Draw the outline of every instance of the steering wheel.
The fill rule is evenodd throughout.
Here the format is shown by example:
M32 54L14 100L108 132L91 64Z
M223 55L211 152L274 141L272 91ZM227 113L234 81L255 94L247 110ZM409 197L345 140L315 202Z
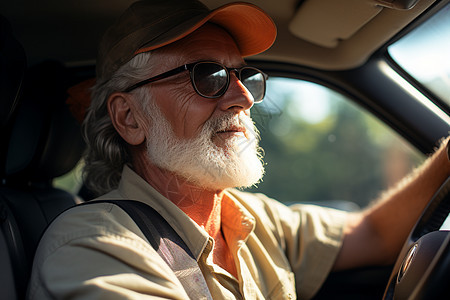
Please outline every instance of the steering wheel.
M441 186L431 199L428 205L419 219L413 228L400 253L395 264L382 300L401 300L406 299L410 300L427 299L450 299L450 231L439 230L445 220L450 218L449 214L450 208L450 177Z

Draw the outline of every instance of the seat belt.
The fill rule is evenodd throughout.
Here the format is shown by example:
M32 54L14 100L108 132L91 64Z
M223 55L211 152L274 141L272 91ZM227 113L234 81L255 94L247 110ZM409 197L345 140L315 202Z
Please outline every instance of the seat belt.
M185 243L177 233L157 211L145 203L133 200L96 200L86 202L80 205L100 203L111 203L117 205L131 217L141 230L152 246L173 271L181 283L186 292L191 299L212 299L211 295L204 277L194 256Z

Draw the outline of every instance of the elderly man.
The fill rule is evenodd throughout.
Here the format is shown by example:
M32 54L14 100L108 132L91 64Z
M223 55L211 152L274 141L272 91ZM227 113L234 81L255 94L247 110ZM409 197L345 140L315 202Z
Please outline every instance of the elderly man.
M330 271L367 265L392 263L411 227L436 189L449 176L449 164L443 147L401 186L387 194L375 205L363 212L348 214L339 211L311 206L287 207L262 195L245 193L231 188L250 186L258 182L263 174L256 130L250 117L250 107L264 98L266 76L259 70L246 65L243 57L263 52L274 42L276 31L272 20L256 6L240 3L232 4L210 11L199 2L182 0L145 0L133 4L105 35L100 46L96 82L91 105L84 122L84 130L88 146L85 175L87 185L98 194L105 194L89 205L82 205L65 212L48 229L42 240L37 253L28 296L32 299L68 298L75 299L138 299L157 298L272 299L311 298L317 291ZM165 258L149 242L131 217L115 204L98 201L103 199L136 200L154 208L185 243L201 272L200 279L173 269L168 264L185 264L179 251Z

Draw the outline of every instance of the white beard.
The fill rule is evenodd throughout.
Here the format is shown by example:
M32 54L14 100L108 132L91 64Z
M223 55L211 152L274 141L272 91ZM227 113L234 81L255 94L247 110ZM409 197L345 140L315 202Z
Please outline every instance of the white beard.
M219 119L211 119L207 121L198 137L187 140L176 137L170 124L155 103L150 100L146 109L151 119L149 139L147 141L147 154L151 162L158 167L174 173L184 178L191 183L201 188L211 190L220 190L233 187L248 187L254 185L260 181L264 173L264 168L262 160L262 149L258 146L259 135L251 118L242 113L238 116L231 114ZM212 141L217 132L230 128L232 126L244 126L247 131L247 137L238 134L221 142L222 146L218 146Z

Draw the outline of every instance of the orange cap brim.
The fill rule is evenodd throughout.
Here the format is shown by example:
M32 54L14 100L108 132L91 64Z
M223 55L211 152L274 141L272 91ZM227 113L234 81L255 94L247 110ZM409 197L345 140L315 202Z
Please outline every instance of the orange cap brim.
M245 57L260 53L271 47L276 38L277 32L276 27L272 19L263 11L258 7L252 4L241 2L237 2L222 6L212 11L203 18L197 21L188 28L182 26L174 28L173 32L164 36L172 36L172 38L163 40L159 43L155 40L151 41L150 45L144 45L134 53L137 54L151 51L172 43L189 35L207 22L210 22L218 25L225 29L232 36L239 48L241 55Z

